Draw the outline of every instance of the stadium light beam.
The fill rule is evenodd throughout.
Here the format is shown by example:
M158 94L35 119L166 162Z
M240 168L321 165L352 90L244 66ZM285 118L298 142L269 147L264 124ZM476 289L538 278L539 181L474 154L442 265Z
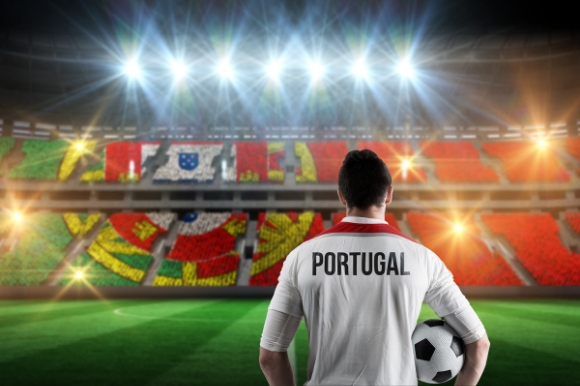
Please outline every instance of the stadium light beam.
M218 64L217 69L217 73L224 79L232 80L234 74L233 69L231 65L227 59L224 59Z
M127 61L124 66L124 72L127 77L132 80L138 80L140 79L142 74L141 69L136 60L134 59L130 59L132 60Z
M464 226L458 223L457 223L454 225L454 229L455 233L462 233L464 228L462 227Z
M368 78L369 72L368 74L368 69L364 61L365 60L360 59L354 64L352 68L352 72L355 77L359 79L365 80Z
M179 81L183 79L187 76L189 70L187 65L184 63L180 61L174 61L171 66L174 76L175 81Z
M80 271L76 271L74 275L75 280L83 280L85 276L83 271L78 270Z
M399 63L398 68L397 66L397 71L402 78L411 80L414 76L414 69L408 58L403 58Z
M267 71L268 76L271 80L276 81L279 79L280 74L282 70L282 65L280 61L272 61L274 62L270 62L266 68L266 73Z
M538 139L537 142L538 147L541 149L543 149L547 147L548 145L547 141L544 139Z
M311 62L309 68L310 73L313 81L317 81L321 80L324 75L325 71L325 68L321 63L317 62Z

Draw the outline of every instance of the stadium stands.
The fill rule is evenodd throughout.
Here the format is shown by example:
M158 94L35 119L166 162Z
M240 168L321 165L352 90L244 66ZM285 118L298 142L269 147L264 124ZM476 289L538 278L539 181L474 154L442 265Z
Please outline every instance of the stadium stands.
M67 254L66 247L73 239L73 235L69 231L62 215L50 213L34 213L17 222L12 217L5 214L0 214L0 238L10 242L9 245L3 245L0 249L0 286L20 286L39 285L44 283L50 274L58 265Z
M347 142L339 141L337 142L295 142L295 152L300 161L301 166L296 168L296 182L334 182L338 181L338 173L345 156L348 152Z
M223 147L222 142L172 142L166 154L169 157L167 163L159 168L154 174L153 179L156 182L190 182L195 181L210 182L214 180L216 170L212 166L213 160L221 154Z
M10 171L9 178L15 179L36 180L58 180L63 181L67 180L75 169L79 160L93 150L95 145L95 141L87 141L82 147L78 147L67 141L61 140L44 141L40 140L28 139L23 142L22 151L25 155L24 159L21 163L14 166Z
M398 223L395 217L392 213L385 213L385 219L389 224L395 228L400 231L400 228ZM332 216L332 221L333 225L335 225L342 221L343 218L347 216L345 212L340 212L338 213L333 213Z
M158 272L153 285L158 286L228 286L235 285L241 252L235 250L236 239L245 233L247 221L247 213L193 213L186 214L179 224L178 236L171 250L164 260Z
M456 224L454 216L447 214L429 214L410 212L406 216L412 229L420 238L422 243L440 257L453 274L457 285L511 286L523 284L512 270L505 260L498 254L492 253L487 246L480 238L480 232L477 226L471 219L462 217L460 231L455 228Z
M474 145L470 142L449 142L421 141L420 144L423 154L432 158L436 164L435 172L441 182L499 182L499 177L491 168L483 165L479 160L479 154Z
M574 212L572 213L568 212L564 214L568 223L575 232L579 235L580 235L580 213L578 212Z
M417 182L426 181L427 177L424 170L419 166L415 165L413 161L415 155L409 143L410 142L384 142L362 141L358 141L357 146L359 150L368 149L376 153L386 164L393 178L393 181L402 182Z
M87 249L87 253L80 256L63 278L59 284L63 285L68 284L113 286L136 285L142 282L146 271L153 259L151 252L153 244L158 237L166 232L173 219L173 215L168 213L117 213L110 216L100 229L96 238ZM84 280L74 280L73 271L80 266L84 274Z
M570 252L563 244L559 236L559 227L555 220L548 214L537 214L521 213L499 214L482 214L482 219L485 223L494 233L503 235L514 248L516 257L521 261L523 265L533 276L540 285L560 286L569 285L580 285L580 254Z
M483 149L492 156L500 158L503 162L506 174L509 180L513 182L564 182L569 180L569 175L558 160L556 150L551 146L540 147L537 143L530 141L525 142L495 142L482 144Z
M15 142L14 138L10 137L0 137L0 165L1 165L3 158L14 148ZM0 177L2 174L2 170L0 167Z
M303 242L309 240L324 230L322 217L319 213L309 212L300 213L290 212L286 213L259 213L257 226L259 239L256 252L253 256L253 261L251 270L250 285L259 286L271 286L278 284L278 277L286 257L292 250Z
M580 163L580 138L567 138L566 141L566 146L568 153L572 154ZM580 173L580 168L576 171Z
M234 165L228 173L226 180L240 182L262 182L273 181L280 182L284 180L284 170L280 163L281 158L285 156L284 142L233 142L231 150L231 155L234 161Z

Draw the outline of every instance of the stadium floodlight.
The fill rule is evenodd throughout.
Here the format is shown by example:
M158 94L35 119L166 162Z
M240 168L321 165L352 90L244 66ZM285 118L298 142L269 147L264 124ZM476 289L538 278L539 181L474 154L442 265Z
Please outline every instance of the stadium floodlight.
M188 66L184 63L180 61L174 61L171 66L174 75L174 79L177 81L181 80L187 76L188 70Z
M11 214L11 217L14 223L19 224L24 220L24 216L21 212L17 211L13 211Z
M85 150L85 143L81 140L80 140L76 142L74 146L78 152L84 152Z
M359 59L353 66L352 68L352 72L354 76L360 79L367 79L368 77L368 69L363 59Z
M408 58L403 58L399 63L398 68L397 66L397 71L402 78L405 79L412 79L414 76L414 71L413 67Z
M141 71L140 67L137 62L136 59L131 59L126 62L124 66L124 72L126 76L130 79L140 80L141 76Z
M311 62L309 68L311 76L313 81L317 81L321 79L324 75L325 71L325 67L319 62Z
M403 159L405 160L402 160L401 166L403 170L407 170L410 169L411 165L411 161L407 159Z
M538 147L542 149L546 148L548 145L547 141L544 139L538 139L537 142Z
M78 271L75 272L74 277L77 280L83 280L85 275L83 271L78 270Z
M464 228L463 229L463 225L459 223L455 223L457 224L454 224L454 231L457 233L462 233Z
M222 59L224 60L220 61L217 67L217 72L222 78L227 79L232 79L233 75L233 70L230 63L228 59Z
M277 81L280 75L282 69L282 65L280 61L271 61L266 68L266 72L267 72L269 78L274 81Z

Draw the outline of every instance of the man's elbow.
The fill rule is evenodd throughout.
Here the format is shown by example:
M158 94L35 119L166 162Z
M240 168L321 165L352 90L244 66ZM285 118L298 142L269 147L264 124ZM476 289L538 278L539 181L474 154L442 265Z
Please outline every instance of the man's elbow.
M486 354L489 352L490 346L490 342L488 337L487 334L486 334L481 337L481 338L474 342L473 341L473 346L479 354Z
M260 348L259 361L260 367L263 369L271 367L272 365L276 360L277 355L278 353L267 350L263 348Z

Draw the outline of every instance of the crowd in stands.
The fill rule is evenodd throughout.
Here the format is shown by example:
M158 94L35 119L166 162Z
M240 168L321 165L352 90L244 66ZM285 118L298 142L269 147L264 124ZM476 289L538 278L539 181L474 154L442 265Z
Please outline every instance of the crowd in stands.
M19 223L6 213L0 211L0 286L47 285L51 273L63 269L58 285L130 286L143 285L144 278L152 263L154 252L166 254L156 243L161 237L167 242L168 231L176 216L170 213L114 213L105 220L101 214L65 213L32 213ZM150 284L158 286L230 286L236 284L241 251L247 229L248 215L244 213L204 213L190 212L177 223L177 235ZM484 285L489 286L522 285L521 281L499 253L494 253L481 238L479 228L471 218L453 216L447 213L433 214L410 212L405 215L412 231L420 242L437 254L451 271L459 285ZM497 235L505 237L514 250L514 254L539 284L551 286L580 285L580 255L569 250L560 240L558 224L550 215L521 213L501 214L481 214L484 224ZM324 224L320 213L308 212L267 213L261 212L257 222L257 240L252 261L249 284L255 286L275 286L285 257L297 246L323 232ZM70 265L63 260L73 248L75 239L79 242L88 237L93 241ZM580 235L580 212L566 213L566 222ZM384 219L399 231L399 223L393 214L387 213ZM337 224L346 216L344 212L332 214L332 223ZM81 281L76 275L82 271Z
M15 153L17 162L8 162L8 179L67 181L74 175L83 182L139 182L146 171L147 159L160 153L160 142L129 141L111 142L103 146L98 146L95 140L83 140L82 145L63 140L42 140L32 139L18 140L18 146L13 137L0 137L0 161ZM220 168L216 167L216 160L221 160L225 145L221 142L199 142L173 142L163 152L163 163L152 174L153 181L158 183L177 182L212 182L221 170L223 181L241 183L272 182L283 182L285 177L285 142L232 142L228 148L229 156L225 154ZM471 142L420 141L421 157L417 156L408 141L357 141L357 149L369 149L377 153L386 163L395 182L416 182L427 181L427 176L424 169L429 162L434 163L436 175L441 182L495 183L500 179L493 169L481 163L480 154ZM489 156L501 159L507 178L513 182L567 182L570 177L558 158L556 147L548 144L542 148L534 141L482 143L482 147ZM306 142L293 142L296 157L295 180L301 183L336 182L340 166L349 149L346 141ZM567 138L565 148L570 154L580 160L580 138ZM83 168L79 178L73 172L78 168Z
M492 168L483 165L480 161L480 154L471 142L447 142L421 141L420 146L424 155L433 159L436 165L435 171L438 178L441 182L451 182L455 183L460 182L499 182L499 178Z
M303 242L311 239L324 230L324 226L321 214L312 212L306 212L300 213L290 212L288 213L260 213L258 219L258 239L257 249L253 256L253 260L251 270L250 285L257 286L271 286L278 284L278 277L286 257L292 250Z
M560 286L573 285L580 285L580 254L571 252L562 242L559 236L559 227L555 220L548 214L513 213L507 214L493 213L495 214L482 214L482 221L496 234L504 236L514 249L515 255L540 285Z
M197 285L210 286L220 286L235 285L240 258L240 254L235 248L237 238L246 233L247 213L199 213L193 212L186 214L179 223L178 236L172 248L163 261L153 284L157 286L193 286Z
M566 219L568 223L575 232L580 236L580 212L566 212L565 215Z
M480 231L472 219L466 216L457 216L446 213L432 214L408 212L407 219L413 231L419 236L421 243L431 250L443 260L449 270L453 273L456 284L461 285L506 286L522 285L521 281L501 255L492 252L486 244L480 239Z
M502 160L507 177L511 182L564 182L568 181L570 177L563 166L559 161L557 152L555 148L548 145L541 147L536 142L530 141L524 142L499 142L483 143L482 147L490 156L499 158Z
M566 141L566 148L568 153L575 157L578 162L580 163L580 138L567 138ZM578 173L580 173L580 166L577 170Z

